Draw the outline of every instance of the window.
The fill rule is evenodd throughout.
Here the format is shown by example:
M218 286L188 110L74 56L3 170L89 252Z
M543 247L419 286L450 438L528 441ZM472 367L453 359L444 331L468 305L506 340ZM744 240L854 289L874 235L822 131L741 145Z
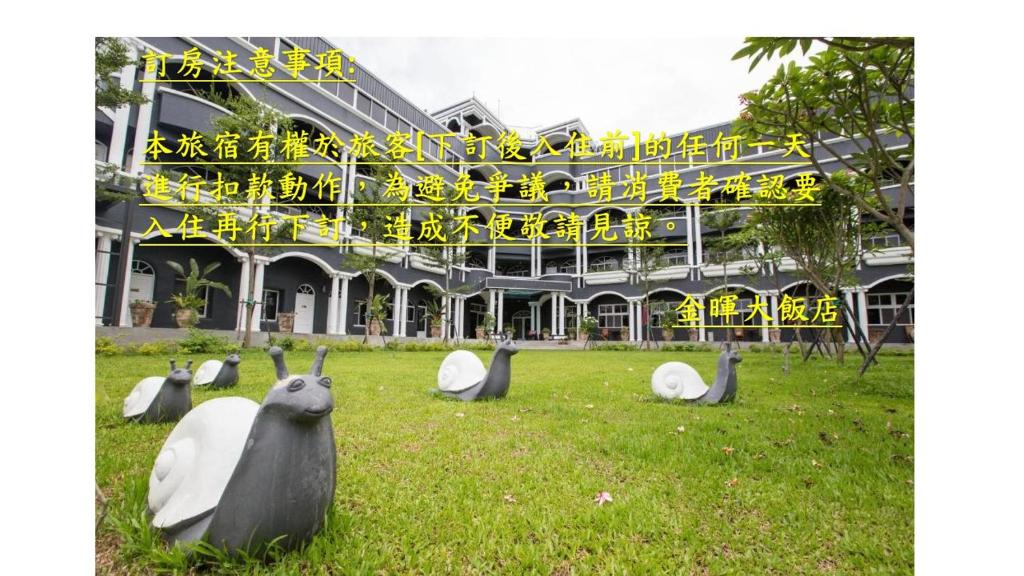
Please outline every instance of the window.
M368 313L366 305L366 300L358 300L356 304L354 312L356 316L352 326L365 326L366 317ZM384 321L389 322L393 321L393 306L388 306Z
M524 277L529 276L529 270L521 265L514 265L507 268L503 269L500 275L512 277Z
M576 264L574 259L570 259L562 262L558 269L559 273L568 274L576 274Z
M273 322L277 321L277 313L279 309L280 297L280 292L277 290L265 289L262 293L262 300L263 304L261 310L261 320Z
M106 162L108 161L108 146L103 142L99 140L95 140L95 161Z
M614 271L619 269L619 263L614 257L608 256L603 256L594 259L589 265L588 270L591 272L595 272Z
M684 266L688 264L688 255L686 249L672 249L665 252L662 257L662 264L665 266Z
M628 314L628 304L624 303L620 304L604 304L598 305L598 325L602 328L621 328L628 325L626 318Z
M867 316L869 326L887 326L895 316L898 311L910 293L881 293L881 294L867 294ZM914 306L912 302L905 313L898 321L898 325L914 325Z
M753 303L753 299L749 298L739 298L735 300L734 309L736 315L726 316L720 315L717 317L710 315L710 304L705 313L710 321L710 324L717 325L730 325L734 326L745 325L752 325L764 319L760 315L756 315L748 320L747 318L754 310L750 307Z
M871 251L902 246L904 245L902 237L896 233L889 233L887 234L882 234L865 237L863 241L863 247L867 250Z

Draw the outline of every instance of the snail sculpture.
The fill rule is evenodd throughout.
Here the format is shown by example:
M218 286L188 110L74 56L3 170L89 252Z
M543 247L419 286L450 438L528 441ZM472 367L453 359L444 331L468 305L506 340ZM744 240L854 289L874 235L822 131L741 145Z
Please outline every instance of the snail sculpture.
M734 401L737 391L736 364L742 361L737 351L731 350L731 345L727 343L725 350L719 355L715 380L709 389L697 371L689 365L681 362L672 362L664 363L655 370L652 376L652 389L656 395L664 399L681 399L701 404L716 404Z
M276 366L277 380L261 404L237 396L208 400L187 414L170 433L157 458L149 479L148 505L154 526L163 532L164 538L172 543L204 540L233 554L240 550L258 554L272 543L287 551L308 541L322 528L326 512L332 506L336 480L336 447L330 416L333 406L330 377L320 376L327 349L321 345L308 375L289 375L281 348L273 347L269 352Z
M123 417L131 422L147 423L176 422L192 409L190 384L192 377L191 369L192 361L188 361L185 368L176 368L176 361L172 359L170 363L170 372L166 377L152 376L139 381L123 402Z
M204 386L208 385L214 389L220 389L233 386L238 383L239 375L238 366L241 360L238 354L234 353L228 355L223 362L214 359L208 360L202 363L195 373L193 385L198 386Z
M507 393L510 385L511 365L511 357L518 352L518 348L507 334L498 343L492 358L489 369L485 368L480 359L473 353L463 350L458 350L449 354L442 363L438 372L438 389L447 396L467 401L489 398L503 398Z

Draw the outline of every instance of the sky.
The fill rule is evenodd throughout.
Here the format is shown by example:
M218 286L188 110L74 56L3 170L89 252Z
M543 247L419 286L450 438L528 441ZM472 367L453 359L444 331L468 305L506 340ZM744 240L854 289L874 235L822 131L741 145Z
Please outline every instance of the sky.
M733 54L742 47L742 37L720 38L659 38L615 40L596 39L422 38L329 38L334 43L417 106L432 112L475 95L511 129L536 129L579 117L594 137L613 131L671 134L731 120L740 113L739 94L762 85L779 66L777 58L748 74L749 60L730 61Z

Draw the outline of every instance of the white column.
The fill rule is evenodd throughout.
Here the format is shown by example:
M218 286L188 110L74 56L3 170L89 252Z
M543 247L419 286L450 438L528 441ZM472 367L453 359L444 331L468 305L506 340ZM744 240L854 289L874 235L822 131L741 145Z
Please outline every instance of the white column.
M236 320L236 331L245 332L246 312L246 303L249 291L250 262L248 256L237 259L241 263L240 272L239 290L237 300L238 302Z
M628 309L628 313L627 318L629 329L629 341L636 341L635 317L633 305L633 301L627 301Z
M557 320L558 316L557 307L557 303L558 293L552 291L550 300L551 304L551 312L550 319L551 317L550 332L552 336L557 335Z
M860 326L864 332L865 336L869 338L869 332L867 312L866 289L860 288L862 289L857 290L857 310Z
M694 212L693 225L694 235L696 240L695 255L696 260L695 263L699 266L703 264L703 249L701 228L700 215L700 206L693 206Z
M854 317L853 319L852 314L854 303L852 291L853 290L849 289L844 291L844 296L846 304L850 309L851 313L847 313L845 310L843 315L846 319L847 327L847 342L852 344L854 341L853 329L854 331Z
M695 264L695 254L694 241L695 235L694 231L695 213L695 207L691 206L687 206L687 261L691 266Z
M259 260L255 262L256 269L254 285L254 290L255 306L253 312L253 321L252 332L257 333L261 331L262 304L263 294L264 276L266 263Z
M504 331L503 312L504 290L500 289L496 291L497 300L496 323L497 330L500 334Z
M398 306L398 310L402 316L400 317L397 335L403 337L407 336L407 318L406 316L407 312L409 288L403 288L400 292L400 300Z
M758 316L762 325L761 331L762 339L762 343L768 343L770 340L769 332L770 328L769 328L768 324L762 316ZM763 299L768 294L761 294Z
M345 277L341 279L341 292L339 300L337 323L337 333L343 335L347 333L347 314L348 298L349 278Z
M119 265L123 266L127 261L127 271L122 288L121 311L119 327L132 327L132 319L129 306L131 293L130 295L131 264L133 260L134 245L139 241L133 238L126 239L122 237L120 254Z
M529 305L530 309L530 326L529 330L532 332L536 332L537 328L537 318L539 309L536 303L530 301Z
M110 262L110 252L112 247L111 234L97 232L98 244L96 258L95 281L96 281L95 294L96 325L102 325L102 319L107 293L107 288L106 283L108 283ZM131 275L129 267L129 272L126 276L127 282L130 282Z
M771 323L775 330L779 330L780 323L779 312L779 295L775 294L770 294L770 305ZM779 333L780 342L781 344L781 329Z
M565 336L565 293L558 293L559 301L559 318L558 322L559 327L558 332L559 336Z
M337 334L337 317L338 301L339 279L338 275L332 273L330 293L328 304L327 323L327 334Z
M493 316L497 317L497 304L496 289L489 289L487 302L488 306L488 312Z
M698 309L699 315L698 341L702 342L706 342L705 314L706 310L704 309L705 301L704 297L699 297L695 299L702 306Z
M403 298L402 294L404 289L396 285L395 290L395 294L393 300L393 309L392 307L393 318L392 335L396 336L400 336L400 328L402 315L401 312L401 305Z
M156 79L156 70L144 73L144 78L150 81L142 83L142 94L147 99L145 103L140 104L133 148L132 164L129 168L131 175L136 176L142 173L143 169L142 162L146 160L145 152L147 145L147 140L150 136L152 113L157 83L152 81Z
M113 163L120 167L123 163L131 105L123 105L113 110L114 120L110 146L108 152L107 162ZM136 64L129 64L120 70L120 88L130 91L133 89L136 72ZM137 57L134 49L129 47L129 57L134 61Z

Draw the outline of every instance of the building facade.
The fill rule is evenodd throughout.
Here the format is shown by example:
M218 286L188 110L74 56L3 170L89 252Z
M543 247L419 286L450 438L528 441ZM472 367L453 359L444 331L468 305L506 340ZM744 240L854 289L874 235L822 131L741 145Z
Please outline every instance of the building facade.
M540 212L547 221L573 212L580 217L586 237L596 219L607 217L613 234L623 239L628 216L640 209L658 214L659 226L652 235L676 245L665 252L648 308L643 304L644 289L627 245L591 240L581 246L556 238L514 246L464 246L465 264L455 268L448 284L465 288L450 299L442 331L471 338L487 313L493 314L499 327L511 326L517 338L537 337L544 331L557 338L574 338L580 317L595 316L604 339L638 341L644 334L663 339L659 316L690 294L701 304L727 288L739 294L738 308L759 299L768 303L777 322L779 300L785 295L813 297L815 291L798 276L794 263L784 259L778 268L754 266L761 245L723 253L714 249L708 238L737 231L747 208L734 207L741 217L729 230L714 230L706 224L708 207L680 193L680 202L659 202L659 175L673 171L688 182L703 172L719 182L743 169L756 180L762 174L781 175L789 182L808 167L782 164L747 167L673 157L644 163L615 165L560 162L565 157L542 149L533 157L527 152L542 140L558 152L580 135L590 135L581 120L571 120L538 130L520 132L525 158L509 163L480 162L455 138L447 149L430 140L424 150L428 163L400 167L411 186L421 176L438 174L451 184L464 172L475 184L481 203L467 208L485 222L495 213L508 213L517 224L527 214ZM318 54L333 47L322 38L124 38L134 53L166 53L166 82L152 82L156 74L141 65L129 65L118 75L122 86L145 94L149 103L96 111L96 161L128 176L141 176L152 169L143 164L148 136L155 130L166 136L211 130L211 119L229 112L211 99L209 93L248 95L282 112L310 134L372 134L380 144L394 131L498 137L510 129L475 97L428 114L357 63L352 63L353 82L260 83L211 82L218 52L233 51L241 62L261 49L272 55L275 68L284 70L283 52L297 46ZM156 303L152 327L174 327L170 298L183 282L166 262L221 263L210 277L229 286L232 296L209 290L198 326L205 329L244 330L246 297L253 277L256 299L254 331L278 332L279 314L295 313L294 332L331 335L363 335L368 281L347 263L347 254L367 249L358 245L358 231L343 223L340 242L322 237L312 225L302 232L299 244L250 257L242 250L207 234L205 247L146 246L158 233L146 234L153 216L168 223L181 219L181 209L142 203L130 211L125 203L96 201L96 324L131 327L130 301L144 300ZM895 233L862 239L869 248L856 266L856 282L839 294L873 337L887 325L912 289L910 250ZM374 291L393 301L386 328L389 335L412 338L430 336L429 306L445 277L415 245L387 248L388 262L382 266ZM605 173L615 185L615 199L625 204L623 182L636 181L641 169L646 176L647 206L564 206L591 201L588 182ZM511 182L539 173L550 206L529 205L512 191L495 203L484 185L499 168ZM769 342L771 329L760 326L748 328L700 328L693 336L702 341L721 341L729 335L750 342ZM370 176L345 153L332 169L340 178L342 204ZM326 215L336 210L311 201L264 208L272 213ZM174 76L185 51L199 50L203 70L197 77ZM886 340L895 343L913 340L913 306ZM731 122L688 131L709 143L731 130ZM781 160L781 150L743 149L742 160ZM406 211L415 237L429 210L425 205ZM296 174L315 182L324 166L297 166ZM469 243L484 244L488 234L482 229ZM687 329L675 329L673 338L690 339ZM852 150L849 142L836 141L837 149ZM631 144L625 144L624 158L633 157ZM914 225L911 200L906 223ZM738 317L732 323L761 324ZM793 335L784 329L780 337L787 342Z

